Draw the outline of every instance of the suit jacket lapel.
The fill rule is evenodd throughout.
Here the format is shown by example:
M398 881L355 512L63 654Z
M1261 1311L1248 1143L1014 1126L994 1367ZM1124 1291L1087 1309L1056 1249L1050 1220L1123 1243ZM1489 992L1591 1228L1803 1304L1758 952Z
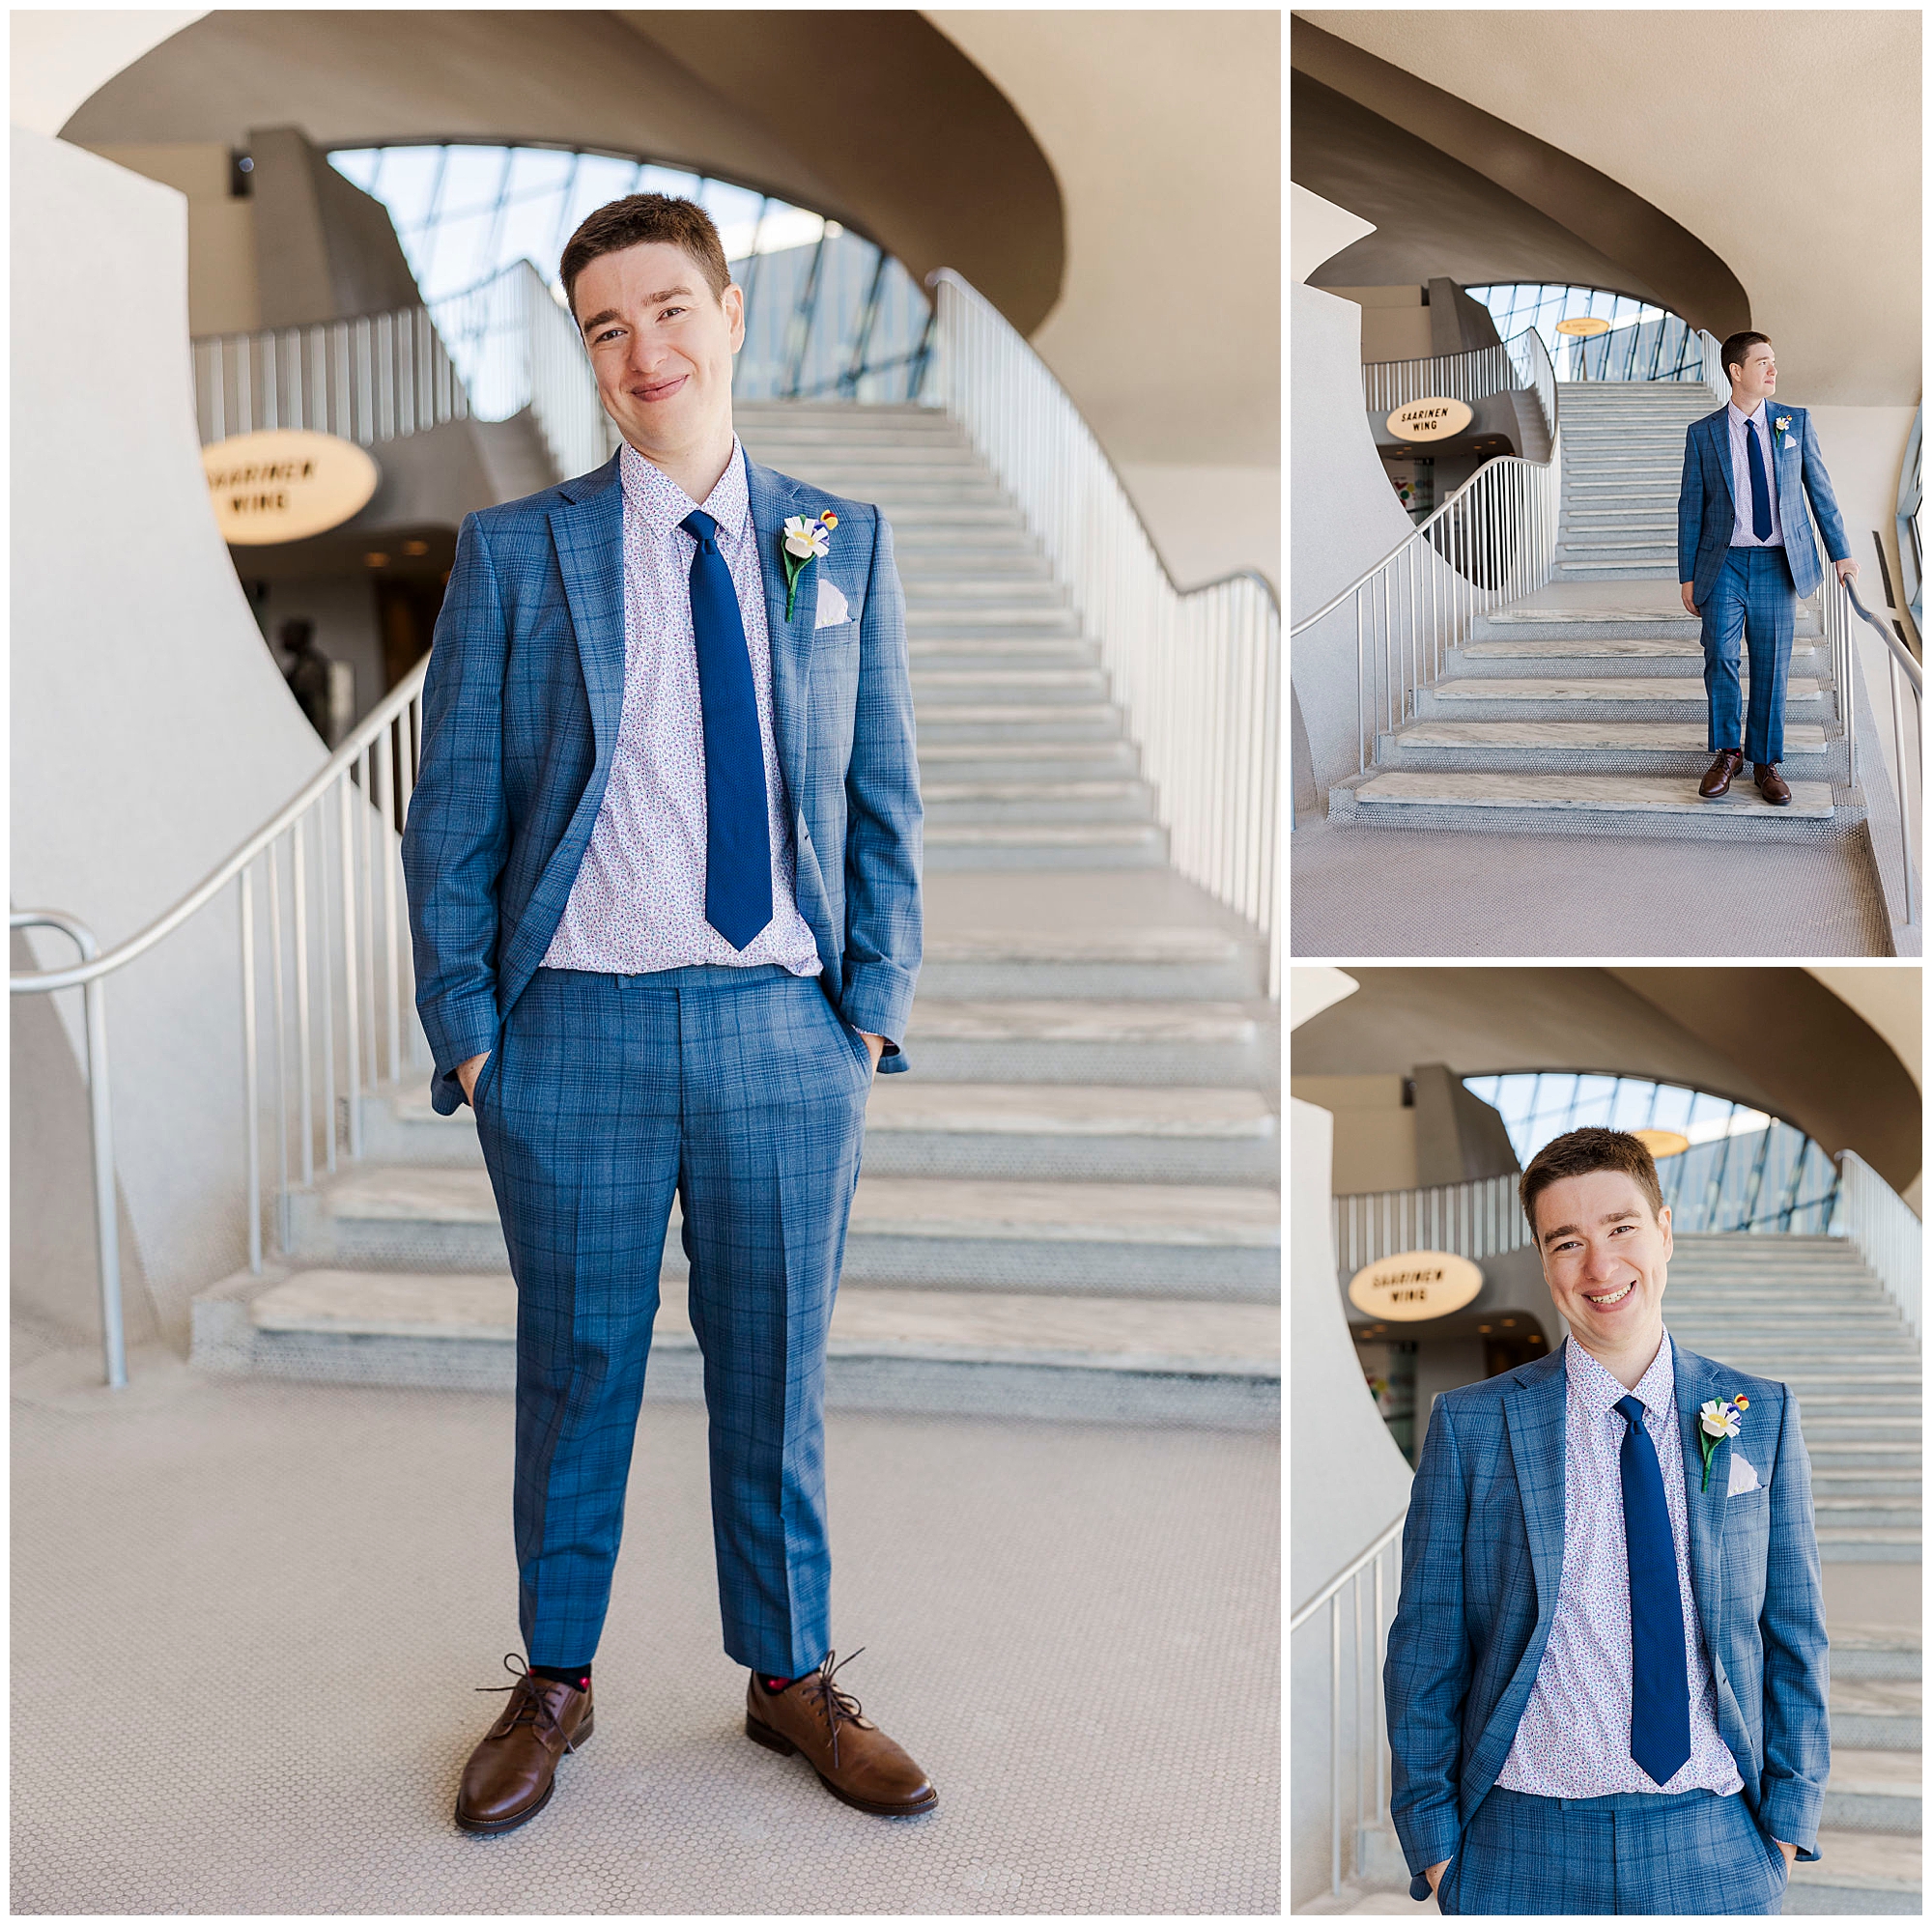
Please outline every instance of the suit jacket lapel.
M623 597L623 492L616 456L585 480L583 491L572 502L550 509L549 515L581 659L593 724L596 773L601 777L609 768L621 719L625 663L625 630Z
M1674 1345L1674 1384L1683 1446L1692 1591L1708 1644L1714 1640L1723 1600L1722 1541L1728 1495L1731 1445L1728 1439L1719 1442L1712 1456L1708 1487L1704 1483L1704 1465L1697 1413L1701 1403L1723 1396L1715 1366L1695 1353Z
M1537 1593L1538 1629L1530 1650L1538 1658L1553 1614L1560 1585L1564 1540L1566 1488L1565 1466L1568 1376L1562 1345L1542 1373L1520 1381L1504 1403L1512 1455L1523 1506Z
M1712 419L1711 431L1716 449L1718 465L1731 507L1733 522L1736 514L1736 498L1734 483L1728 408L1728 404Z
M779 757L794 811L804 791L810 684L810 659L816 620L818 561L800 576L792 620L785 620L785 570L780 548L783 522L793 510L792 491L777 473L746 457L750 507L765 597L773 673L773 709Z

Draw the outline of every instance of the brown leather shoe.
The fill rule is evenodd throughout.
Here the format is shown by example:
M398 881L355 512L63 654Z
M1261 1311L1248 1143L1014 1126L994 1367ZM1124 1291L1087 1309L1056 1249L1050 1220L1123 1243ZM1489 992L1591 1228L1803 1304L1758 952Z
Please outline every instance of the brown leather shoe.
M1777 765L1755 763L1753 769L1756 785L1764 799L1775 806L1788 805L1791 800L1791 789L1778 773Z
M1726 794L1733 778L1742 770L1744 757L1740 749L1727 749L1719 751L1716 758L1700 782L1698 792L1702 799L1719 799Z
M755 1672L748 1681L747 1735L782 1756L802 1752L827 1789L848 1804L867 1812L891 1816L919 1814L934 1807L938 1796L922 1769L905 1750L861 1714L860 1703L834 1684L836 1653L829 1653L818 1668L777 1694L768 1692Z
M592 1686L581 1691L567 1683L515 1670L508 1653L503 1663L518 1679L512 1686L475 1688L510 1691L507 1706L467 1762L455 1809L455 1823L467 1832L495 1834L513 1828L536 1815L552 1798L558 1758L585 1741L593 1731Z

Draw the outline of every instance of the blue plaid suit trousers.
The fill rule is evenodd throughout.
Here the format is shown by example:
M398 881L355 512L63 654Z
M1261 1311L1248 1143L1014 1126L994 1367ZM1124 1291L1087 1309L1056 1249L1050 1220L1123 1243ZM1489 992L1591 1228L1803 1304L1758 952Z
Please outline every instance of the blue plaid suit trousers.
M1700 605L1711 752L1741 746L1747 762L1768 764L1783 759L1783 722L1788 670L1795 630L1795 593L1788 557L1782 548L1731 547L1716 582ZM1745 716L1740 675L1741 640L1747 646L1750 670L1748 716Z
M607 1613L672 1198L681 1200L692 1323L703 1355L715 1548L725 1654L747 1667L787 1677L812 1669L831 1647L822 1422L824 1353L860 1156L870 1063L865 1039L835 1011L819 980L768 966L682 968L628 977L539 967L510 1014L474 1088L478 1135L498 1205L518 1291L514 1517L521 1626L531 1665L568 1665L592 1658Z
M1443 1914L1780 1915L1788 1874L1781 1850L1757 1826L1742 1796L1694 1790L1679 1794L1618 1794L1576 1800L1533 1796L1495 1786L1484 1797L1440 1882L1436 1900Z

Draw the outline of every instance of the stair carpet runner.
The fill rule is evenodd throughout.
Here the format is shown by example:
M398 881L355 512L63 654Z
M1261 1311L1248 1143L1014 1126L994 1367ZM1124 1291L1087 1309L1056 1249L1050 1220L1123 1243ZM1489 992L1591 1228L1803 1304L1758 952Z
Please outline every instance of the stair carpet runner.
M1821 1236L1677 1235L1664 1302L1666 1326L1685 1348L1788 1385L1797 1396L1812 1477L1819 1554L1826 1567L1919 1563L1921 1555L1920 1352L1890 1299L1846 1239ZM1821 1822L1819 1861L1795 1865L1783 1909L1786 1914L1919 1914L1921 1908L1921 1635L1916 1601L1908 1622L1842 1622L1828 1612L1832 1765ZM1338 1899L1326 1893L1295 1909L1318 1913L1387 1912L1407 1907L1408 1873L1385 1814L1365 1828L1355 1871Z
M1832 666L1815 611L1800 602L1789 669L1783 773L1794 793L1789 806L1765 804L1747 771L1720 802L1700 801L1695 784L1710 762L1699 621L1683 609L1677 571L1676 514L1687 428L1719 405L1701 382L1560 382L1563 467L1555 577L1543 588L1475 618L1465 642L1445 654L1441 678L1418 692L1416 716L1378 737L1370 775L1334 787L1330 814L1369 825L1426 827L1810 837L1847 820L1854 799Z
M892 524L906 597L925 828L928 930L919 992L904 1042L914 1072L876 1080L827 1364L829 1405L1271 1428L1279 1402L1279 1131L1271 1097L1277 1038L1261 943L1205 901L1188 916L1159 913L1187 888L1165 869L1165 841L1096 654L1018 515L947 417L921 408L761 404L738 409L739 433L753 458L855 498L878 502ZM436 1118L423 1071L363 1096L364 1157L285 1199L288 1252L260 1278L241 1272L196 1300L194 1356L206 1368L349 1381L506 1388L514 1382L515 1290L470 1111ZM646 1395L696 1398L702 1375L683 1299L683 1257L673 1215ZM949 915L947 889L980 892Z

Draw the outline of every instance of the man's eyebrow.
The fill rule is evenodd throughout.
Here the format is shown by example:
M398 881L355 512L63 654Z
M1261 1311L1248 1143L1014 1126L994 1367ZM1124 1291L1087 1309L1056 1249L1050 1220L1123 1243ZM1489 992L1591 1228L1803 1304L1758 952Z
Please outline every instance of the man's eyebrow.
M1545 1245L1560 1236L1581 1234L1580 1227L1576 1225L1567 1225L1553 1228L1543 1235L1542 1241ZM1608 1214L1599 1220L1601 1224L1606 1225L1628 1220L1640 1220L1640 1213L1633 1208Z
M644 297L644 305L654 305L676 297L693 297L693 290L686 286L676 286L668 289L654 292ZM608 308L587 319L582 325L582 331L587 333L609 322L622 320L621 314L615 308Z

